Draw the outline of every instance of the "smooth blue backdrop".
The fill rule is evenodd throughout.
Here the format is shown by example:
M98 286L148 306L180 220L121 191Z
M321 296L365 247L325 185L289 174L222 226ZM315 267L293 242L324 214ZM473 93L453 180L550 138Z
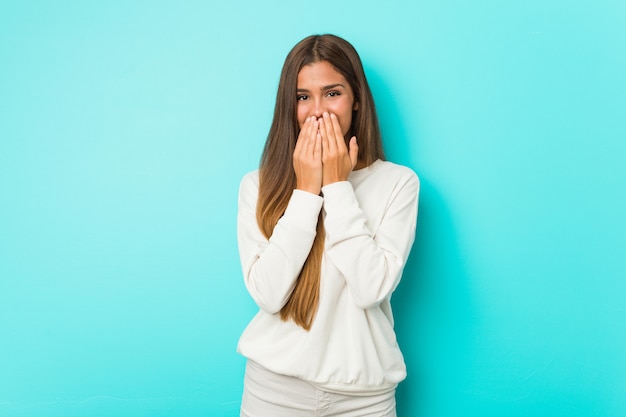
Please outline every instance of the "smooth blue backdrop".
M626 167L626 3L619 0L589 2L560 0L332 2L86 1L3 1L0 5L0 417L238 416L244 361L235 351L238 336L256 310L243 285L236 246L236 199L240 176L256 167L271 118L280 67L288 50L306 34L332 32L351 40L361 54L378 105L389 159L412 167L422 178L422 191L417 241L394 301L398 335L410 372L398 391L400 417L513 416L626 416Z

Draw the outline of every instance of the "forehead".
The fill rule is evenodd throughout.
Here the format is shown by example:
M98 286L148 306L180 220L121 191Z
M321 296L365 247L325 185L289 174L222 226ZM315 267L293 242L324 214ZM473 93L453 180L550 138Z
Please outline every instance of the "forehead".
M301 70L299 71L297 79L298 87L309 86L321 86L338 83L348 86L344 76L339 72L327 61L320 61L303 66Z

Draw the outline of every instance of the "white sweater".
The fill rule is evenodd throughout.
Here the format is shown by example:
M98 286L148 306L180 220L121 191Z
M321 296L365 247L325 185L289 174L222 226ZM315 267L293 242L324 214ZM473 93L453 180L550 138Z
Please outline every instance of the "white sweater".
M390 299L399 282L415 236L419 188L419 179L409 168L379 160L368 167L352 172L347 181L334 183L323 187L321 196L295 189L284 214L277 224L269 241L263 236L257 224L255 212L259 187L258 171L247 174L241 182L239 198L238 229L239 249L245 284L250 294L260 309L240 338L238 352L275 373L298 377L329 391L364 395L393 389L406 375L404 360L396 341ZM288 300L314 240L319 212L323 206L326 236L321 278L319 307L310 332L291 322L282 322L279 311Z

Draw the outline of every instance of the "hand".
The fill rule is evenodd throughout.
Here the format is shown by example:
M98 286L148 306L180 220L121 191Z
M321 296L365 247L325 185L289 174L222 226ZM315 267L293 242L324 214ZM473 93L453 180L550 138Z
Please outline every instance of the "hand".
M321 137L322 149L322 159L323 169L322 186L341 181L345 181L357 163L358 155L358 147L355 135L350 140L348 149L339 122L335 114L330 114L325 112L319 122L319 129Z
M319 131L319 123L315 117L309 117L305 121L299 134L293 156L293 164L297 182L296 189L310 192L319 196L322 186L322 156L321 137Z

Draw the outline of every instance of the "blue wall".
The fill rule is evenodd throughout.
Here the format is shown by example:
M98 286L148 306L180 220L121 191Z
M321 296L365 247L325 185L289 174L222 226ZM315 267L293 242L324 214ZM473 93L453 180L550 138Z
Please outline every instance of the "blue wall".
M244 361L235 351L237 338L256 310L242 283L235 232L237 187L242 174L255 168L269 126L280 67L288 50L306 34L331 32L348 38L361 53L378 104L389 159L412 167L421 176L422 188L418 236L403 281L394 298L398 335L410 373L398 392L400 417L513 416L626 416L626 123L626 4L622 1L571 2L563 0L385 2L376 7L359 1L294 3L172 1L44 2L7 0L0 5L0 415L49 417L238 416Z

